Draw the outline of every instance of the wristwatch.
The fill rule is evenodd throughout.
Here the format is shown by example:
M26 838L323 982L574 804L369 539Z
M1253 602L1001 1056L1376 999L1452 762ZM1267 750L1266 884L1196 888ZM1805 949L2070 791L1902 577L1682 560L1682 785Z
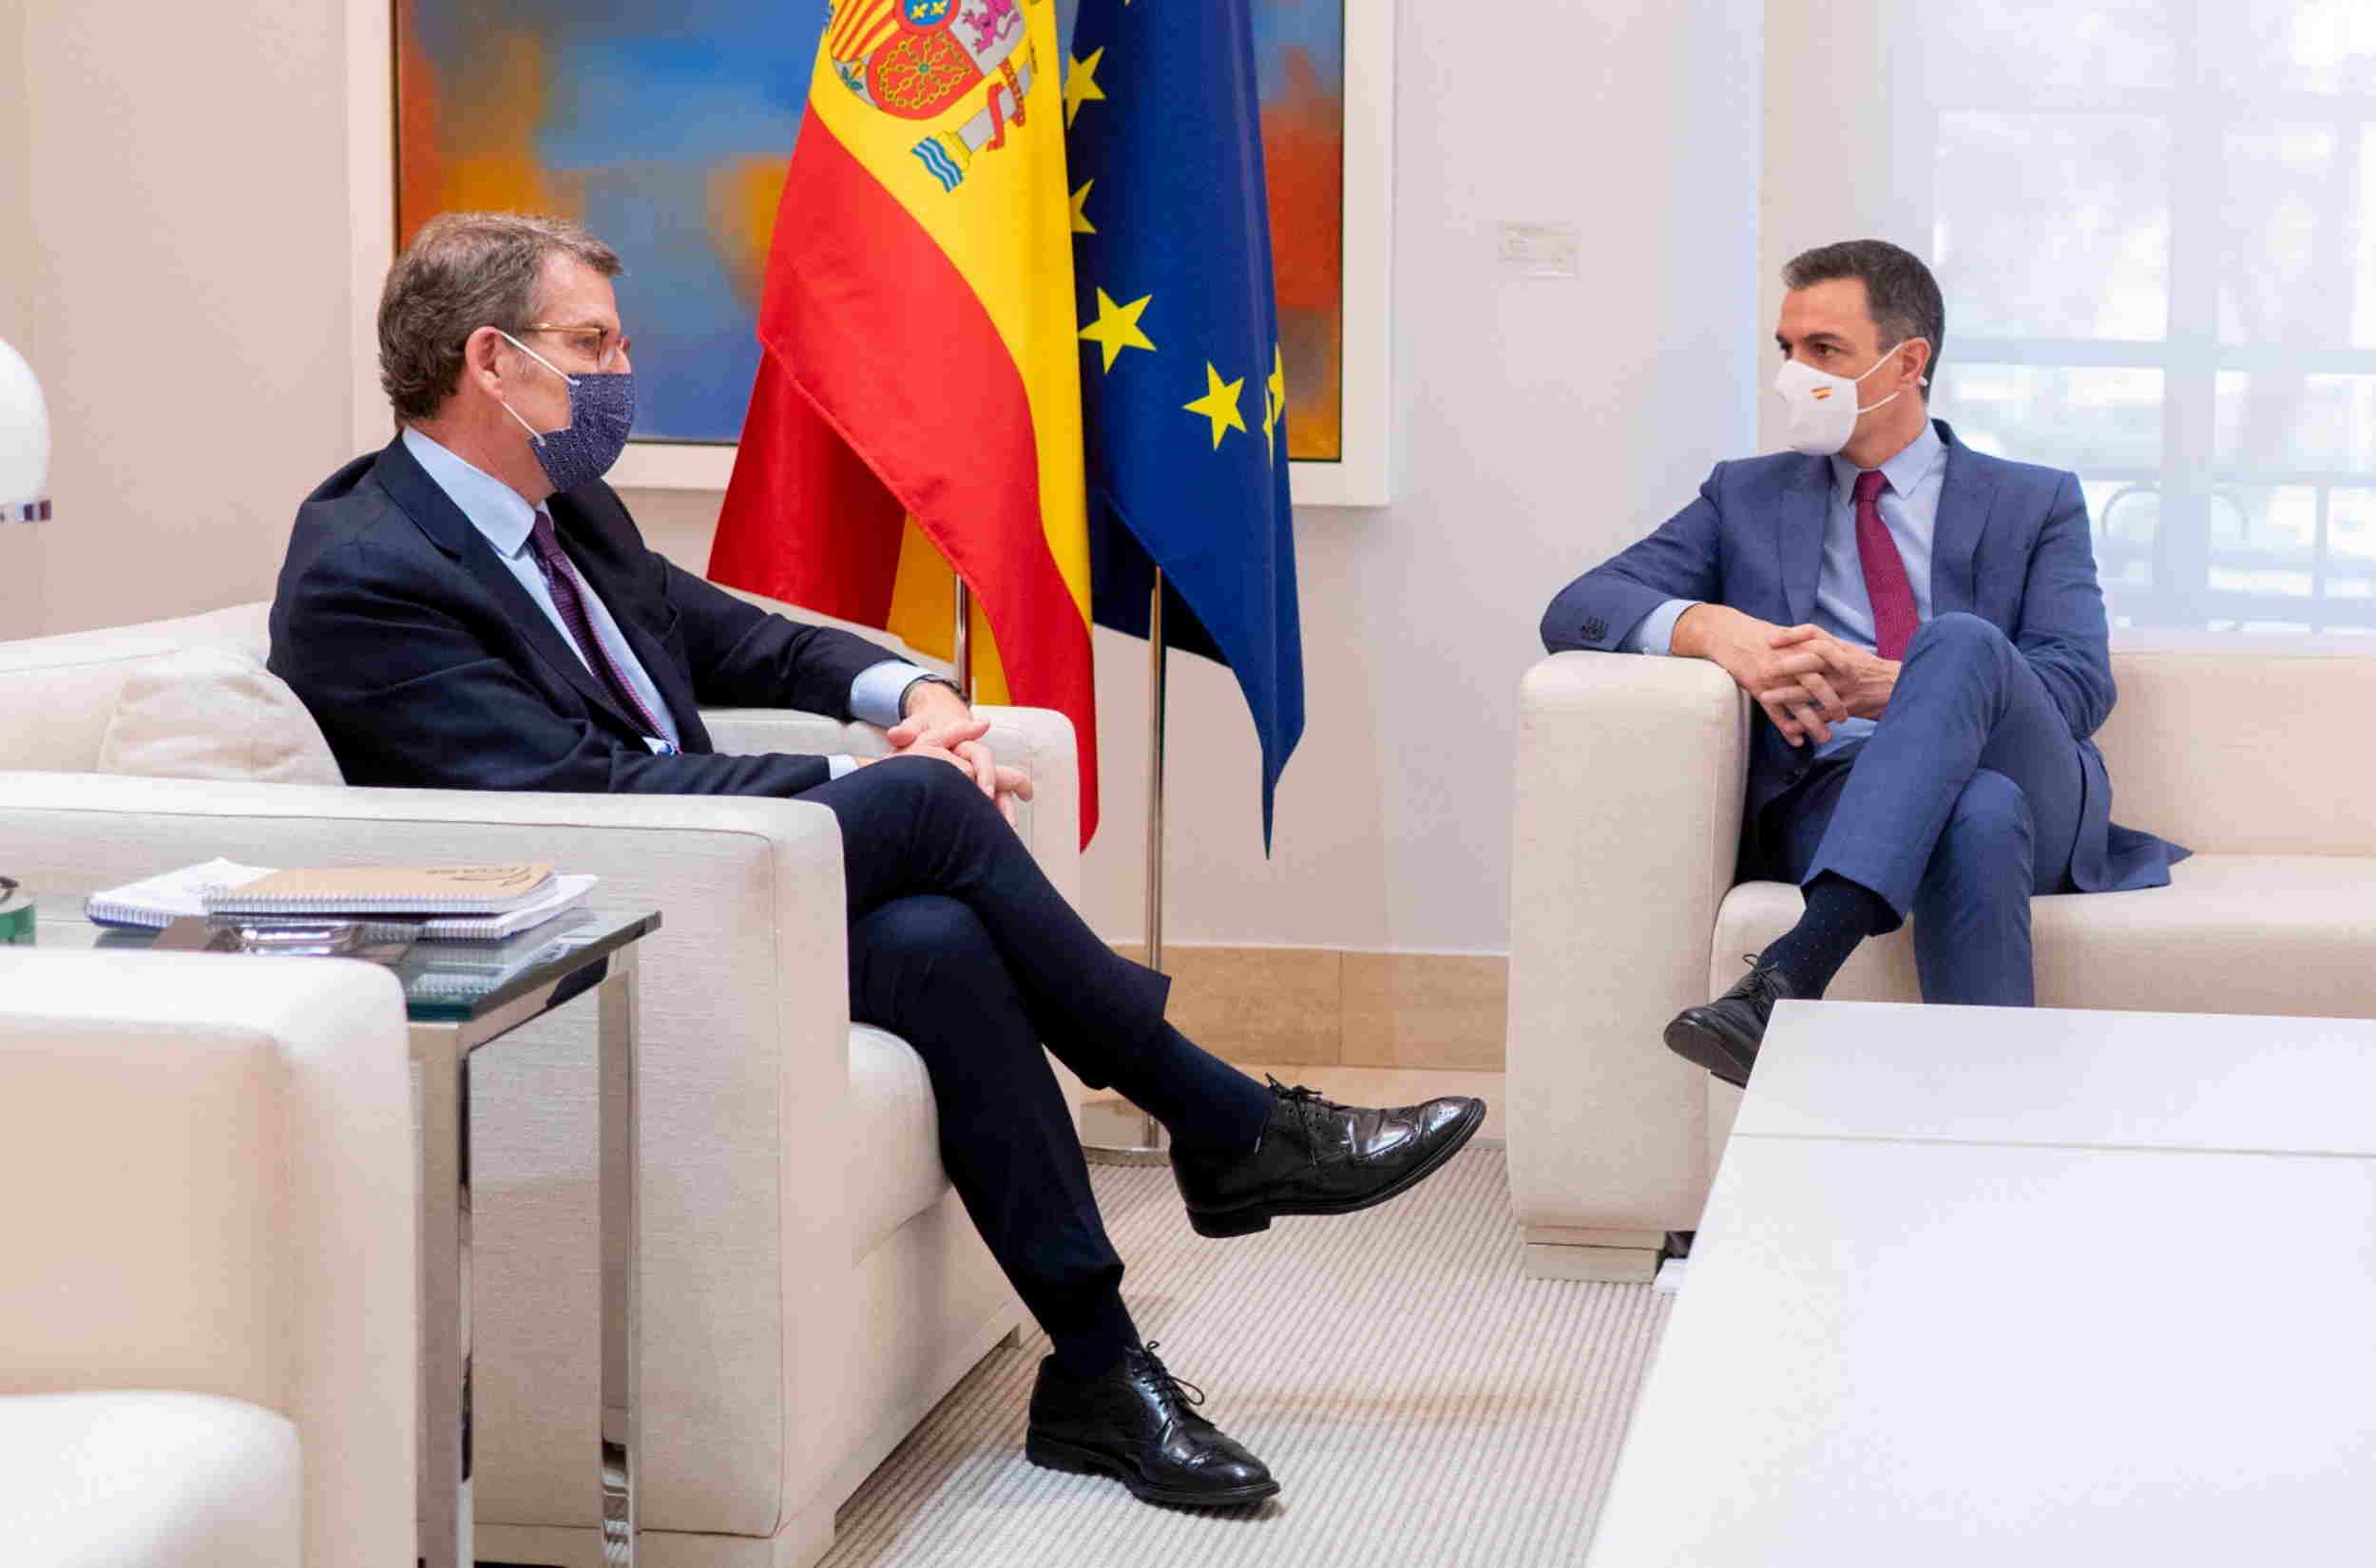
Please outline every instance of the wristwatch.
M945 687L959 697L960 700L968 700L962 687L954 680L931 672L928 671L918 675L902 688L898 700L898 710L903 718L907 716L909 698L919 685L933 684Z

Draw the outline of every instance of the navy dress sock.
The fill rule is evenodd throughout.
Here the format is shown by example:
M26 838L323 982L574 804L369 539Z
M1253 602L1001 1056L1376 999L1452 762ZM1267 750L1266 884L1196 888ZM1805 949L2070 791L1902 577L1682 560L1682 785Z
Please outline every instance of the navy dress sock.
M1887 921L1892 911L1881 896L1854 881L1825 871L1805 888L1805 911L1797 925L1763 951L1757 965L1779 968L1797 997L1819 999L1860 942Z

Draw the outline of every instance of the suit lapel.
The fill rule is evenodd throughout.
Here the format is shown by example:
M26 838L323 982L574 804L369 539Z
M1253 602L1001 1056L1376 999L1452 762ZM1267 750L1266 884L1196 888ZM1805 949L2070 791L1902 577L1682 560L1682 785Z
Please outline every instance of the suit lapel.
M1977 547L1985 527L1995 488L1994 476L1955 437L1943 420L1937 425L1948 449L1933 537L1930 593L1932 617L1952 612L1978 613L1975 566Z
M1788 624L1804 624L1812 621L1820 576L1824 540L1829 521L1831 483L1830 464L1824 458L1809 459L1783 498L1778 526L1778 544Z
M642 724L620 708L476 527L404 447L400 437L383 451L377 469L383 487L443 552L457 560L496 602L508 627L591 704L615 717L628 731L640 733Z

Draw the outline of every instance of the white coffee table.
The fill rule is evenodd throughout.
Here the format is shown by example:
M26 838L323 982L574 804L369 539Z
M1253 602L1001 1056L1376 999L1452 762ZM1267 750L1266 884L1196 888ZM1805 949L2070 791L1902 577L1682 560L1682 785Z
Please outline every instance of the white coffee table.
M1778 1010L1705 1212L1683 1290L1636 1414L1588 1562L1595 1568L1920 1568L2355 1560L2365 1556L2376 1486L2376 1022L1791 1003Z

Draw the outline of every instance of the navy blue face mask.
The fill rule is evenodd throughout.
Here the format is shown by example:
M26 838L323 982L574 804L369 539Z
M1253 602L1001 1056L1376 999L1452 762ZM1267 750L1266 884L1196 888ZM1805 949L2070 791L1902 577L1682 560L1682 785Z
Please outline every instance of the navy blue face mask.
M573 376L562 372L507 333L502 334L513 346L563 378L568 388L570 422L565 429L540 433L506 403L502 406L528 431L538 463L557 491L572 490L601 478L617 462L629 437L636 411L633 372L582 373Z

